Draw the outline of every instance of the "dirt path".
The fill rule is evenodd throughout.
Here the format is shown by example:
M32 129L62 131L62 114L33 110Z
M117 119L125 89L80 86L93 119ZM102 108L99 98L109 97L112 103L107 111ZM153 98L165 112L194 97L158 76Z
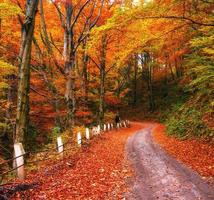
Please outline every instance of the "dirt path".
M151 125L146 128L139 131L128 139L128 142L126 147L128 159L130 160L136 176L135 177L131 184L131 192L127 195L127 199L134 200L152 200L156 199L167 200L210 200L214 199L214 192L203 180L200 176L190 169L186 167L170 156L163 151L152 139L151 132L153 125Z
M105 133L100 137L96 137L91 143L89 147L82 148L75 156L73 155L65 159L49 165L45 169L33 174L29 174L25 182L28 184L35 184L35 187L22 192L16 192L15 194L7 196L9 199L22 200L20 199L29 200L70 200L152 200L156 199L165 200L195 200L200 199L209 200L214 199L214 193L209 189L207 184L195 173L181 164L163 151L153 140L151 134L152 127L156 127L156 124L146 123L132 123L131 128L120 129L119 131L113 131ZM128 159L136 176L131 172L129 163L126 158ZM127 158L123 150L126 146Z

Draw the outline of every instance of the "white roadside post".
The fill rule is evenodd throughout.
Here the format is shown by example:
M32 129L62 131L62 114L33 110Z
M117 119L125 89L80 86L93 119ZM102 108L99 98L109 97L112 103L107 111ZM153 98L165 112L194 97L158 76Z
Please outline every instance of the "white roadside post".
M20 180L24 180L25 176L24 163L24 155L25 153L22 143L15 143L14 145L14 149L15 159L16 157L15 162L17 170L17 175Z
M61 136L57 137L57 146L58 152L62 157L63 155L63 144Z
M114 126L112 122L111 125L111 129L114 129Z
M108 131L112 130L111 129L109 122L107 125Z
M79 147L81 147L82 141L82 137L80 132L78 132L77 135L77 143Z
M118 130L120 127L120 123L117 123L116 125Z
M97 127L97 134L101 134L101 128L99 124Z
M103 130L105 133L106 129L106 124L104 124L103 126Z
M89 140L90 140L90 135L89 128L86 128L86 139Z

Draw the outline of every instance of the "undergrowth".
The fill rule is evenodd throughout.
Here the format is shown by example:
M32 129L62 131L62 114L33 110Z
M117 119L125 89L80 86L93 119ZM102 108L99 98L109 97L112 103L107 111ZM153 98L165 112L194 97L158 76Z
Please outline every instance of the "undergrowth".
M169 135L173 135L182 139L190 138L195 137L200 138L204 138L210 140L214 139L214 130L210 127L208 125L204 120L205 115L213 112L212 107L210 103L212 99L207 95L199 95L202 93L192 93L187 86L184 90L180 90L178 86L174 86L170 88L172 98L166 98L161 101L165 101L163 107L163 103L159 102L160 105L162 105L160 109L160 115L158 116L159 120L165 124L167 128L167 132Z

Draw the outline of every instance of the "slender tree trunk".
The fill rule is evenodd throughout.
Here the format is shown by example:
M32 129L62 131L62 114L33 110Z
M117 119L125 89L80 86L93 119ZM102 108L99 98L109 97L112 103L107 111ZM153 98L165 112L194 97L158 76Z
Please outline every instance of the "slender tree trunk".
M86 45L87 41L86 39L83 43L83 58L82 56L83 62L83 89L84 99L85 105L87 104L88 96L88 71L87 67L88 63L88 57L89 59L86 49Z
M2 19L0 17L0 38L1 40L2 30Z
M104 68L101 68L100 73L100 96L99 111L99 120L100 124L103 124L104 114L104 104L105 88L105 73Z
M165 77L163 91L163 97L167 97L168 95L168 62L167 61L168 57L166 55L165 57L165 68L164 69Z
M133 106L135 106L137 102L137 80L138 66L138 59L137 55L134 55L133 59L134 63L134 73L133 88Z
M101 61L100 66L100 91L99 108L99 122L102 126L103 123L104 117L105 102L104 104L105 90L105 77L106 79L105 75L106 61L106 56L107 40L107 35L104 35L102 39L102 47L100 57Z
M144 58L144 54L142 52L140 58L141 56L141 68L142 68L141 73L142 81L144 77L144 65L145 61Z
M23 31L22 36L22 44L20 52L20 61L19 76L18 93L17 108L16 125L15 142L22 142L23 144L24 139L24 135L28 133L29 117L29 99L30 77L30 68L31 52L33 37L35 22L35 18L37 10L38 4L38 0L28 0L27 3L26 14L25 21L22 28Z
M68 110L68 115L69 127L74 126L75 124L75 112L76 108L75 93L75 73L74 64L75 60L73 56L72 57L70 61L70 69L66 75L66 87L65 96L67 104Z
M164 68L165 76L165 84L167 87L168 83L168 58L166 55L165 66L165 70Z
M173 80L175 80L175 78L172 67L170 60L168 64L171 74Z
M148 80L149 96L149 107L150 111L154 111L155 103L154 105L153 90L153 82L152 84L153 76L153 69L151 63L148 63L148 76L149 74Z
M176 70L176 75L178 78L182 76L182 73L181 66L179 66L179 56L177 59L176 57L174 61Z
M47 30L45 19L43 5L43 0L40 0L40 11L41 21L42 29L44 36L45 44L47 48L48 52L48 53L52 55L52 50L50 42L48 35Z
M43 78L44 78L47 85L53 96L53 101L52 106L56 114L55 119L55 126L62 128L61 117L60 118L59 101L59 96L56 88L54 84L53 83L53 78L55 78L51 75L53 74L50 69L50 63L48 67L48 72L51 76L51 80L48 80L45 74L43 72ZM42 32L44 36L44 43L46 47L48 52L53 58L55 64L57 64L57 62L53 54L53 52L52 45L51 45L47 30L44 13L43 4L43 0L40 0L40 12L41 20ZM39 46L38 47L39 49Z

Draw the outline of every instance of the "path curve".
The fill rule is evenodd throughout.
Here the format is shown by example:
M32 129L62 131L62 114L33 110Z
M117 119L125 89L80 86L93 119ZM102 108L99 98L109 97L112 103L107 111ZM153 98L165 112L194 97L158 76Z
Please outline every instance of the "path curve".
M135 172L135 177L131 184L131 190L129 194L127 194L127 199L132 200L152 200L156 199L165 200L214 200L214 192L206 182L195 172L189 168L185 166L169 155L157 144L153 141L151 133L152 129L155 125L151 125L139 131L129 138L126 146L127 156L130 161L133 168Z

